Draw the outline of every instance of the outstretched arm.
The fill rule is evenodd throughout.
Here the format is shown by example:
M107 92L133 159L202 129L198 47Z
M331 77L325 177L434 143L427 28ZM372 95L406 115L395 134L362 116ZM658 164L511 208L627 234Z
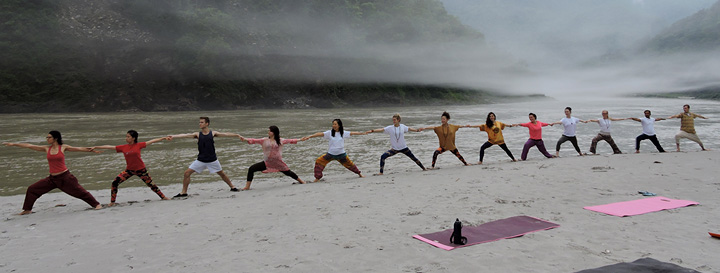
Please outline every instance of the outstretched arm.
M311 138L320 137L321 137L325 134L323 132L320 132L301 138L301 141L303 141L307 140Z
M26 148L37 151L46 151L47 146L41 146L25 143L13 143L3 142L2 144L6 146L14 146L24 148Z
M416 129L408 127L408 130L411 131L415 132L419 132L423 131L424 128L420 128Z
M186 134L182 134L172 135L167 136L167 139L170 141L174 139L175 138L198 138L198 133L190 133Z
M384 130L384 128L380 128L378 129L373 129L366 132L365 133L367 134L377 132L383 132Z
M655 118L655 121L667 120L665 118Z
M596 119L589 119L591 120L587 120L586 123L589 122L598 122L598 120ZM613 120L615 119L610 119Z
M696 116L703 119L707 119L709 118L696 114L694 115Z
M619 121L626 120L629 118L618 118L620 119L616 118L608 118L612 121Z
M213 131L214 136L221 137L240 137L240 135L235 133L223 133L215 131Z
M65 147L65 150L63 151L83 152L88 152L101 153L100 151L96 151L92 148L94 147L73 147L69 145L64 144L61 146Z
M677 114L669 117L667 119L679 118L682 117L682 112L681 114Z
M626 119L629 119L640 122L641 120L639 118L630 117Z
M92 150L101 149L116 149L116 146L108 145L104 145L100 146L95 146L91 148Z
M435 127L436 126L432 126L428 127L421 128L418 130L425 130L434 129Z
M162 138L157 138L147 141L146 140L146 145L148 145L161 141L165 140L169 140L169 138L167 137L160 137Z
M354 132L352 131L351 130L350 135L365 135L368 133L366 132Z

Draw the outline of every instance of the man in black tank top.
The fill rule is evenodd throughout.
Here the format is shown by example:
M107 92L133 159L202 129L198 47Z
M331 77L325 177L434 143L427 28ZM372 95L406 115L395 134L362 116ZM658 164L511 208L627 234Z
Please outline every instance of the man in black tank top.
M222 168L217 158L214 145L214 137L240 137L240 134L226 133L222 133L210 130L209 127L210 122L208 117L200 117L199 124L201 131L196 133L173 135L169 136L169 140L176 138L193 138L198 139L198 155L197 160L192 163L188 169L184 172L183 187L181 192L172 198L188 196L187 192L190 181L190 176L196 172L201 172L206 169L211 173L217 173L231 189L231 191L238 191L229 178L222 170Z

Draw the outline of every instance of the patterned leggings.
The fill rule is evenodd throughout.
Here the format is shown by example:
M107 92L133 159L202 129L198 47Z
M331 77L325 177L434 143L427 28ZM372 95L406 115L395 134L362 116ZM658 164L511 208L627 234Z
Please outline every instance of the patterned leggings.
M404 154L412 160L420 167L425 170L425 168L422 164L407 147L405 149L399 150L391 149L386 152L381 156L380 163L380 173L383 173L384 169L385 161L388 158L397 154L398 153L402 153Z
M125 181L134 175L136 175L143 180L144 183L162 199L166 197L160 190L153 182L151 177L149 175L146 168L139 170L129 170L127 169L118 175L112 183L111 194L111 203L115 203L118 190L119 184Z
M434 152L432 162L432 166L434 169L438 155L443 153L448 150L446 150L442 148L439 148ZM462 156L460 155L458 150L456 149L452 150L449 151L454 154L464 165L468 165Z
M323 177L323 171L326 165L332 161L336 160L349 170L359 175L361 172L345 153L338 155L333 155L327 153L316 159L316 163L314 169L314 175L317 180Z

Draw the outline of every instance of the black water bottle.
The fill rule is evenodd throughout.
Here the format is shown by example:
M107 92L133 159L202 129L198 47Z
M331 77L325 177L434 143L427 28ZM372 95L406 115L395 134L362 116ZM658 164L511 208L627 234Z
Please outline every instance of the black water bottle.
M456 218L456 220L454 224L454 229L450 239L451 243L458 245L465 245L467 241L467 238L462 236L462 224L459 220L459 218Z

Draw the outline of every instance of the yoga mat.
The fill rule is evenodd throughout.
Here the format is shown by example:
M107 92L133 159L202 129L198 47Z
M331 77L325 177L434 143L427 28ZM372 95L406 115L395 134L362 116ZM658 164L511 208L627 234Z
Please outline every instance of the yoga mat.
M683 200L678 200L667 198L668 197L657 196L657 197L614 203L603 205L583 207L585 209L605 213L611 215L623 217L670 209L700 204L698 202Z
M504 239L518 237L528 233L543 230L551 229L559 226L559 225L536 218L525 216L517 216L490 222L478 226L470 227L463 227L461 235L467 238L467 244L463 245L458 245L450 243L450 238L454 229L450 229L438 232L425 234L415 235L412 237L442 249L449 250L461 247Z
M629 263L621 263L600 267L598 268L579 271L576 273L604 273L608 272L619 273L701 273L697 271L670 263L661 262L651 258L643 258Z

